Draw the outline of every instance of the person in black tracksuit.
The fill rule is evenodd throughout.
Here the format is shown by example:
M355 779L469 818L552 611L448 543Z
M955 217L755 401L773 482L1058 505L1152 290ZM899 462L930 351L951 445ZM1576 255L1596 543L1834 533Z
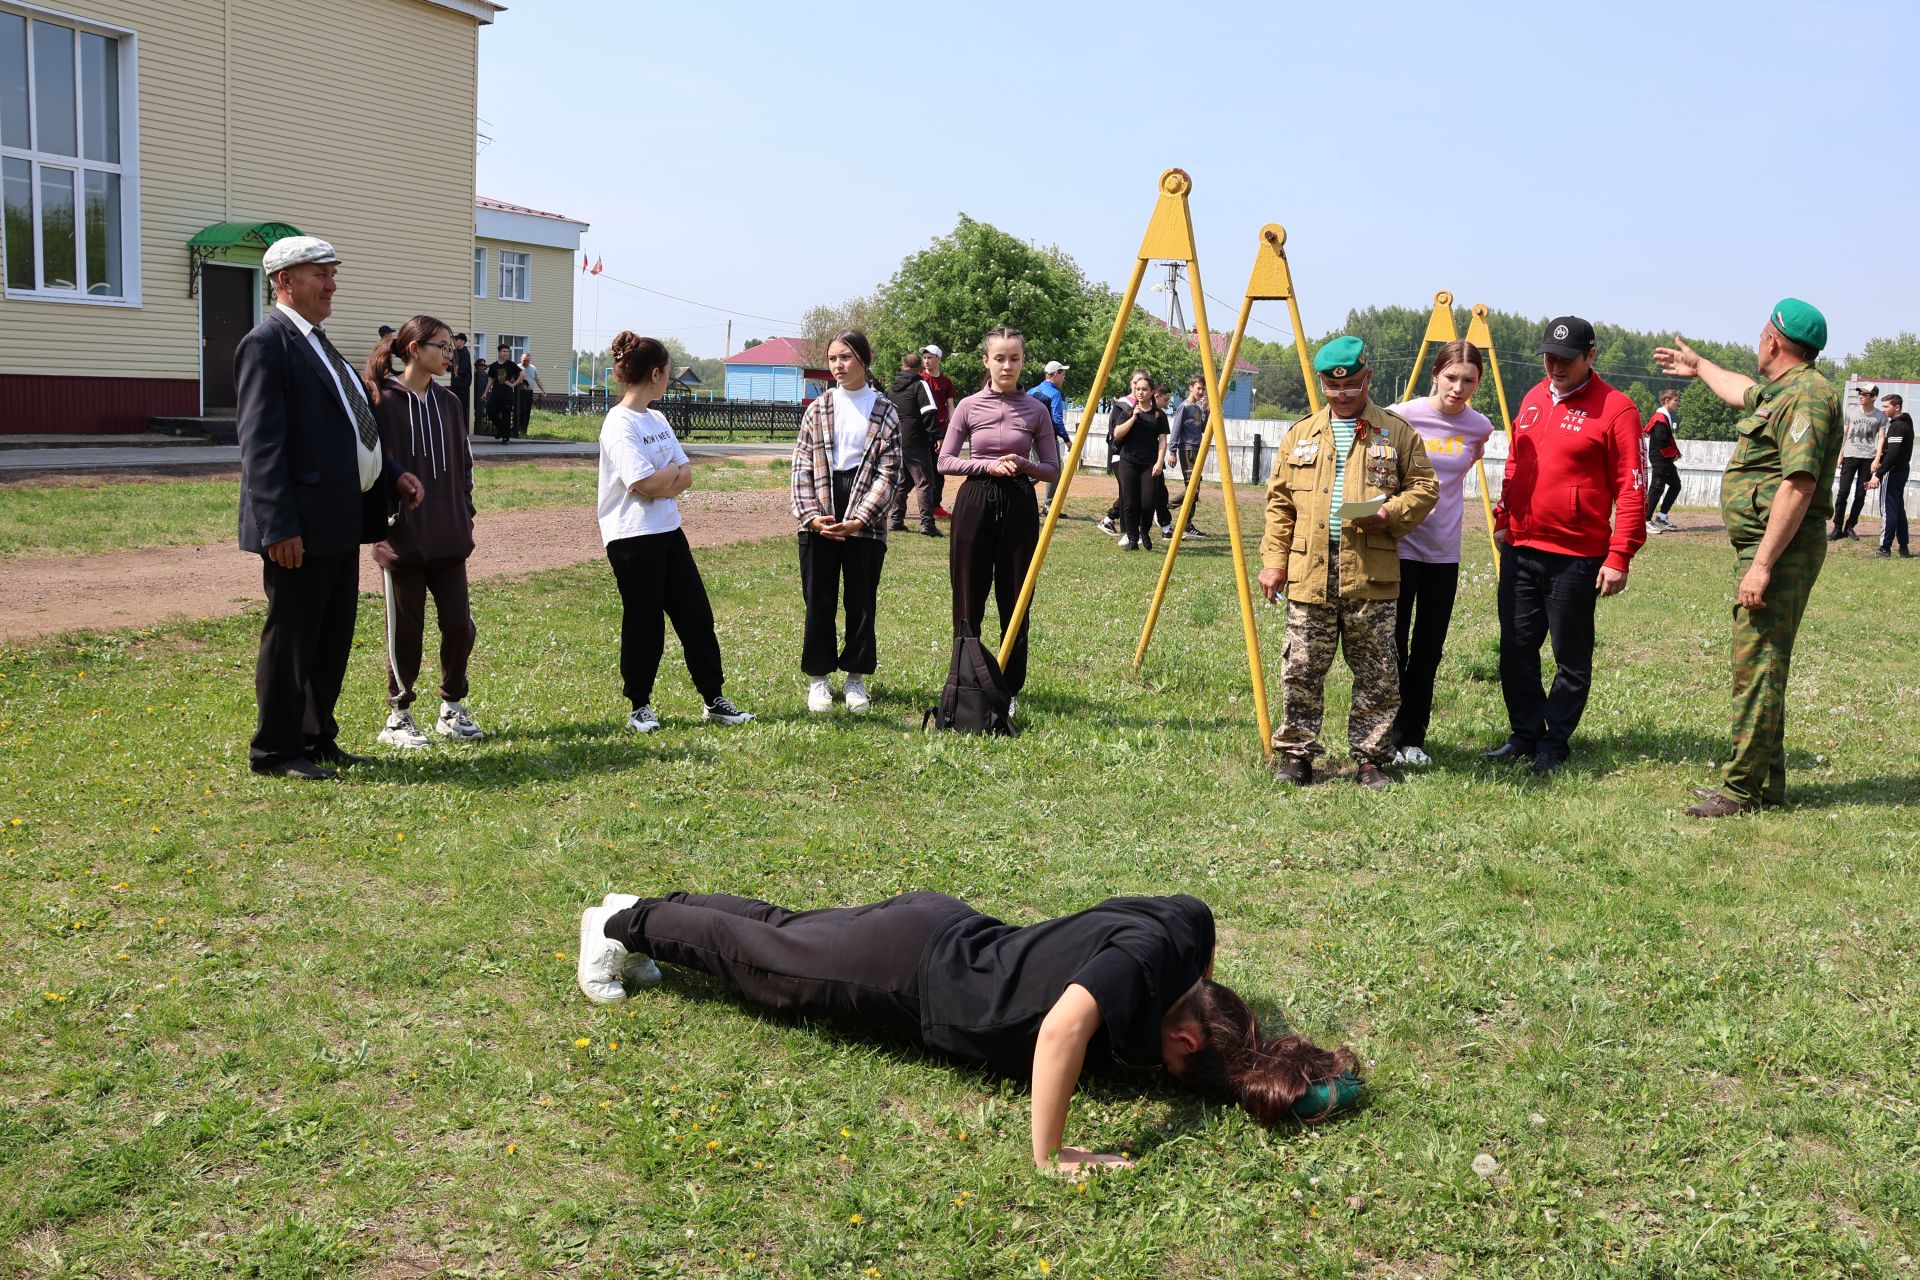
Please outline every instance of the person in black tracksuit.
M1645 508L1646 520L1650 528L1662 530L1673 527L1668 515L1681 490L1681 483L1676 463L1681 454L1676 434L1680 393L1670 390L1662 393L1659 406L1649 419L1647 429L1647 448L1650 479Z
M1163 439L1169 430L1166 414L1157 406L1157 392L1145 373L1137 373L1132 380L1135 403L1123 413L1116 407L1114 433L1119 453L1118 468L1121 508L1122 549L1151 549L1151 525L1160 491L1160 478L1163 466Z
M935 518L940 480L935 458L937 446L938 414L932 391L922 375L922 358L916 353L904 358L886 393L898 413L903 469L893 497L891 530L905 530L908 492L913 492L922 535L942 537Z
M1909 478L1914 444L1914 424L1911 416L1904 411L1903 396L1889 393L1882 402L1886 423L1873 464L1873 476L1867 487L1881 489L1883 510L1883 530L1877 554L1883 557L1891 555L1896 542L1900 557L1910 556L1905 490Z

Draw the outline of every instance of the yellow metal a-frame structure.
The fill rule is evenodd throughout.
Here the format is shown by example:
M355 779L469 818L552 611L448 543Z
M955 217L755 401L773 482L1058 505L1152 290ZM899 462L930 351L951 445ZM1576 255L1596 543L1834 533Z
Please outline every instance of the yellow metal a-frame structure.
M1174 167L1159 176L1158 197L1092 385L1093 395L1080 419L1060 475L1058 493L1069 493L1082 457L1093 420L1092 405L1110 377L1148 265L1153 261L1181 261L1187 265L1195 330L1198 336L1202 373L1211 406L1221 405L1221 379L1214 359L1205 308L1205 298L1187 201L1193 182L1187 173ZM1223 436L1221 481L1232 550L1244 637L1263 753L1272 753L1271 730L1253 603L1230 468L1226 466ZM1025 622L1048 549L1065 504L1057 500L1049 506L1026 577L1002 636L998 658L1004 667ZM1192 505L1192 485L1182 507L1182 528ZM1209 420L1208 439L1213 439L1220 414L1216 411ZM1180 536L1177 528L1169 552Z
M1447 290L1436 292L1432 314L1415 357L1403 401L1412 399L1430 347L1457 340L1459 336L1453 314L1453 295ZM1489 309L1483 302L1473 306L1466 340L1485 354L1494 383L1503 426L1510 448L1513 432L1510 414L1488 319ZM1498 544L1494 537L1494 519L1483 461L1476 460L1476 465L1491 554L1497 572L1501 562Z

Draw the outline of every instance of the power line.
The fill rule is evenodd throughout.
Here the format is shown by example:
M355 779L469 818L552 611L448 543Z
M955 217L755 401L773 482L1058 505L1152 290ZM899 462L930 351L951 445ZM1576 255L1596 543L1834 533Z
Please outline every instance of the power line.
M749 318L798 329L802 327L801 322L770 317L705 303L654 289L602 272L605 280L646 293L684 303L718 313L745 318Z

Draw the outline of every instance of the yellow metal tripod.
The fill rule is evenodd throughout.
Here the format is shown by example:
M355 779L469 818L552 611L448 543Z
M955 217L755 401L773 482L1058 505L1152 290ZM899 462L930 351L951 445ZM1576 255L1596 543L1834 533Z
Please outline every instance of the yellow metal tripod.
M1454 341L1459 337L1452 310L1453 294L1443 290L1435 294L1434 307L1413 364L1403 401L1413 398L1429 347ZM1482 302L1473 306L1467 337L1468 342L1485 353L1493 378L1504 430L1511 448L1512 426L1488 319L1488 307ZM1499 547L1494 535L1494 519L1483 460L1475 459L1491 554L1497 574L1501 561Z
M1070 492L1090 432L1093 405L1109 379L1148 264L1153 260L1186 262L1203 375L1210 404L1221 404L1221 382L1213 355L1205 308L1205 299L1187 199L1193 184L1188 174L1177 168L1164 171L1159 180L1159 195L1093 382L1087 409L1082 413L1055 491L1060 496ZM1271 729L1258 644L1258 635L1231 477L1222 446L1221 482L1228 520L1244 634L1263 754L1272 752ZM1004 668L1029 612L1038 577L1064 506L1064 499L1050 503L1024 583L1003 633L998 658ZM1181 517L1190 511L1192 486ZM1210 418L1209 435L1219 414Z

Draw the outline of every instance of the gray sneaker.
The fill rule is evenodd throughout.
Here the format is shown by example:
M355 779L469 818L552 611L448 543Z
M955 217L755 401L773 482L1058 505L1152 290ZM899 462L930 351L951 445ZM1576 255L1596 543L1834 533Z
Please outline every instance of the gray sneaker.
M434 728L441 735L472 742L487 736L473 721L468 710L463 703L443 701Z
M653 732L661 728L661 722L649 703L634 710L627 721L627 728L633 732L645 734Z
M385 726L378 735L378 742L408 750L415 750L429 747L432 741L415 723L410 711L396 710L389 715Z

